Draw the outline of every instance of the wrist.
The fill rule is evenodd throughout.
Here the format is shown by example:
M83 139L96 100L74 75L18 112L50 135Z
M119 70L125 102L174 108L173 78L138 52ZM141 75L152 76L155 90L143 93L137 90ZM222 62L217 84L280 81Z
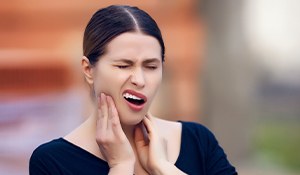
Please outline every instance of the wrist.
M110 167L109 174L110 175L117 175L121 174L128 175L126 174L130 175L134 174L134 161L130 161L126 162L118 164L115 165Z
M151 171L151 174L156 175L169 175L167 174L174 175L186 175L185 173L180 170L173 164L169 162L163 162L165 163L161 163L159 167L156 168Z
M156 175L166 175L168 173L168 169L171 170L169 169L171 165L170 164L169 162L162 162L156 165L159 165L152 168L151 168L150 172L151 170L151 174Z

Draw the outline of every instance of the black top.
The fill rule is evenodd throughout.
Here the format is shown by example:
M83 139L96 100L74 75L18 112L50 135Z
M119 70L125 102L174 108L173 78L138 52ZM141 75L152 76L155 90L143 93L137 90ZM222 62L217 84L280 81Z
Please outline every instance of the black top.
M229 163L223 150L219 145L214 135L205 127L203 125L191 122L184 122L180 121L182 124L182 132L180 153L175 165L177 167L184 172L190 175L232 175L237 174L235 168ZM81 175L101 175L108 174L109 168L108 163L101 159L81 148L69 142L62 138L59 138L44 144L35 149L30 159L29 169L30 175L72 175L76 174Z

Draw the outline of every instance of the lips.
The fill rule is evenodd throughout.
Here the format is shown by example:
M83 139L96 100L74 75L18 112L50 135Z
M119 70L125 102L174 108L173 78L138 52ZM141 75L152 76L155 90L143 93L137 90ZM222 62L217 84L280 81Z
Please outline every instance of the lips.
M139 111L143 109L145 102L146 104L147 99L148 98L144 95L135 91L131 90L126 90L123 92L123 96L126 102L131 109L135 111Z

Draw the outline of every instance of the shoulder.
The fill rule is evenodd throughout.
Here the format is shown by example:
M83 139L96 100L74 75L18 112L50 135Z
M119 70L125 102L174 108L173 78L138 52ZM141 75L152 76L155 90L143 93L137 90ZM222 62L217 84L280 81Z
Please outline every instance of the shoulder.
M65 146L64 142L62 138L59 138L45 143L37 147L33 152L30 159L30 162L36 161L40 161L49 159L50 156L54 154L61 154L59 153L63 152Z
M176 133L180 133L182 135L192 135L203 138L204 137L208 137L213 139L215 138L214 135L210 129L202 124L196 122L186 121L171 121L158 118L155 118L156 125L158 126L158 129L162 131L161 133L174 135L172 134Z
M170 136L170 134L173 135L175 133L179 133L180 135L182 128L182 126L180 122L171 121L162 119L155 117L154 120L158 129L162 135L163 134L166 137Z
M181 121L183 129L182 128L183 136L183 140L188 140L187 142L198 144L199 151L200 151L204 158L207 165L207 170L209 173L207 174L237 174L235 169L230 163L227 158L227 156L223 149L218 142L214 134L205 126L199 123L189 122L183 122Z
M182 124L182 144L181 155L177 163L185 165L184 161L185 162L192 159L196 162L203 162L206 166L206 170L207 174L236 174L235 168L230 164L225 153L223 149L219 144L216 138L212 132L205 126L199 123L193 122L180 121Z
M61 154L62 150L61 152L62 139L60 138L61 139L56 139L49 142L43 144L37 147L33 152L30 158L29 165L29 170L30 174L47 174L51 173L48 171L51 169L53 172L55 169L55 167L53 162L55 162L54 154Z
M179 121L182 125L183 131L184 131L190 134L195 134L199 136L206 136L210 137L214 135L213 134L212 131L202 124L194 122L186 121Z
M48 162L48 163L57 161L57 159L64 159L64 155L73 150L72 146L66 142L63 138L58 138L45 143L39 146L33 151L31 156L30 159L30 163L43 163Z
M210 130L204 125L200 123L189 121L177 121L181 123L182 123L183 126L187 129L189 129L202 130L206 132L210 132Z
M195 142L204 149L212 149L217 146L218 146L218 142L215 136L211 130L209 128L202 124L194 122L183 121L179 121L181 124L182 122L182 140L185 141L190 141Z
M206 138L207 139L215 139L215 137L211 130L207 127L204 125L200 123L188 121L172 121L156 118L155 119L156 123L161 131L163 131L162 133L166 134L170 134L172 135L175 133L179 133L183 136L189 135L190 136L194 136L202 139Z
M54 149L57 149L63 145L63 140L62 138L59 138L52 140L48 142L44 143L40 145L35 149L33 153L39 152L50 151Z

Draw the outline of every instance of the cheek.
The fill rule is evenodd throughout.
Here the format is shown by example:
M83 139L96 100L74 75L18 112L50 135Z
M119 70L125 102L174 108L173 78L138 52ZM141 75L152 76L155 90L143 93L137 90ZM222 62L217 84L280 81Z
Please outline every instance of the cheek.
M149 85L150 85L152 90L151 89L153 96L157 93L157 92L161 84L162 80L162 75L160 74L157 75L150 78L151 82L150 80Z
M98 94L98 95L102 92L108 95L114 96L113 97L119 93L123 84L126 80L126 74L121 74L116 71L108 70L110 71L105 71L99 72L94 84L96 94Z

